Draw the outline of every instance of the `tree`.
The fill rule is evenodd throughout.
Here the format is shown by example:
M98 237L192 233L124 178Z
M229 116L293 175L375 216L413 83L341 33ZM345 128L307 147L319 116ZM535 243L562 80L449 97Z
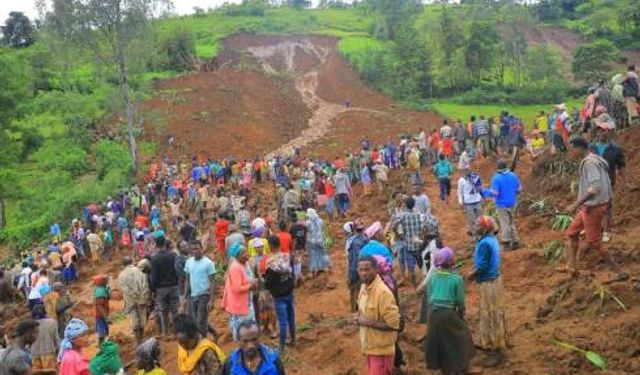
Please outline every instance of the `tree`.
M572 71L576 79L580 80L588 84L604 78L608 72L610 67L610 63L616 60L619 55L619 51L610 40L599 39L592 42L581 44L574 50L573 54Z
M436 40L435 44L439 53L439 58L437 61L437 69L439 80L445 88L457 88L460 82L460 74L456 74L450 69L457 61L457 52L465 43L463 31L457 18L451 15L451 8L447 6L443 6L438 26L434 33Z
M376 13L376 19L373 32L377 38L387 40L394 40L399 29L404 25L410 25L415 15L419 13L422 8L421 0L367 0L371 10Z
M474 21L471 25L471 33L466 43L465 58L467 65L475 84L479 84L485 72L491 69L493 62L498 39L498 35L491 23L484 21Z
M636 0L622 0L618 11L618 15L617 19L619 24L623 29L631 31L632 35L636 39L640 38L640 8Z
M297 9L308 8L311 6L311 1L309 0L288 0L288 4L293 7Z
M160 0L54 0L54 18L66 19L68 23L58 25L59 29L65 36L70 35L92 51L97 59L104 66L117 74L118 85L125 105L129 143L133 172L137 170L137 154L134 124L134 105L129 82L131 58L142 39L148 38L150 34L148 24L155 6ZM56 7L56 2L63 6ZM56 12L65 12L57 15Z
M526 72L528 85L538 87L546 87L564 79L562 61L560 53L557 49L546 45L541 45L532 47L528 49L525 58L527 70Z
M5 44L13 48L22 48L31 45L35 41L34 36L34 27L30 20L21 12L10 12L9 17L5 22L5 26L2 26L3 40Z

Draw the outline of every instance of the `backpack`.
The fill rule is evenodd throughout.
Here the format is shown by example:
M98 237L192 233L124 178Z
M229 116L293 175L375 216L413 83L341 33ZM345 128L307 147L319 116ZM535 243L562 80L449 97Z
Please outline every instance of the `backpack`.
M482 188L482 182L480 177L477 173L473 172L470 172L467 176L467 180L471 183L472 187L472 191L470 191L474 194L479 194Z

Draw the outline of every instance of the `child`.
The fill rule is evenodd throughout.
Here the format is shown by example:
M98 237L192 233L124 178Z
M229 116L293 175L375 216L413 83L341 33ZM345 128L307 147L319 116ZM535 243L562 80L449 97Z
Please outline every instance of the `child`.
M94 293L95 320L96 330L100 345L109 334L109 327L108 323L109 315L109 310L110 292L108 286L108 276L102 275L98 275L94 277L94 282L95 286Z
M362 163L362 168L360 173L361 175L361 181L363 185L364 191L364 195L367 196L371 195L371 185L372 181L369 168L367 164L366 163Z

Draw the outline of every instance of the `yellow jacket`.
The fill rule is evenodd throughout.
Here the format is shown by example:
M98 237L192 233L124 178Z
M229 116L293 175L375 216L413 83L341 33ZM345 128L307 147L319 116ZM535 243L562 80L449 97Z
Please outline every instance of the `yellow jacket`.
M390 289L385 285L380 276L376 276L370 285L362 284L359 294L358 301L359 314L365 318L382 322L395 329L399 329L400 321L400 313L394 297ZM368 327L360 327L361 350L364 355L394 355L395 351L395 344L398 335L397 331L384 331L375 329Z

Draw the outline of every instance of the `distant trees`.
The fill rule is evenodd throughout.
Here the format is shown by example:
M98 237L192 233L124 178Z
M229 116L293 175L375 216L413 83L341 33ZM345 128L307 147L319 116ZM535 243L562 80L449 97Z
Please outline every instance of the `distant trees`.
M310 0L288 0L287 3L289 5L295 8L301 9L304 8L308 8L312 5Z
M21 48L29 46L35 41L35 29L30 19L21 12L9 12L9 18L5 21L5 25L1 27L2 31L4 44L14 48Z
M496 52L498 39L498 35L492 24L486 21L474 21L471 25L471 32L466 44L465 59L467 66L476 85L480 84L483 75L491 69Z
M632 33L632 36L636 39L640 38L640 6L636 0L620 0L618 14L617 18L620 25L623 29L628 30Z

